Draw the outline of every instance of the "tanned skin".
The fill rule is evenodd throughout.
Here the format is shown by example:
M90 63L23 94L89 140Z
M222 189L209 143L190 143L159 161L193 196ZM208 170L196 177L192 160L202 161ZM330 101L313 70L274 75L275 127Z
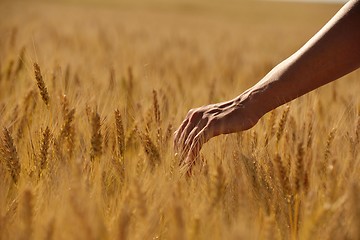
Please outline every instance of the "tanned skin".
M343 6L331 20L302 47L295 53L272 69L268 74L255 85L232 100L191 109L180 126L175 132L174 142L175 152L180 156L180 163L184 170L189 171L197 158L204 143L215 136L243 131L253 127L263 115L272 110L317 88L333 81L355 70L360 67L360 0L351 0Z

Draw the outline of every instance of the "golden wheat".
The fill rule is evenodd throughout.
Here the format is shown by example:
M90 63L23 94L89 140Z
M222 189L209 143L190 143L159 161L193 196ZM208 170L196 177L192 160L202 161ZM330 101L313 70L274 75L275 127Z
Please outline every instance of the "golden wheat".
M124 158L125 144L125 139L124 128L122 118L119 110L115 110L115 115L116 131L116 135L118 146L118 152L120 157L123 158Z
M47 106L49 103L49 96L47 88L43 79L39 65L36 63L34 63L34 68L35 78L37 82L37 83L42 99Z
M50 145L51 137L51 135L49 127L46 127L46 128L43 133L42 132L43 137L41 141L41 146L39 154L39 174L41 174L44 169L46 169L48 162L48 153Z
M92 115L91 121L92 127L91 146L91 159L93 160L97 157L101 156L102 152L102 142L101 123L100 116L97 112L93 112Z
M6 166L14 182L17 183L19 179L21 168L21 167L18 154L13 139L10 134L9 130L5 127L3 130L3 135L1 147L1 155L3 160L2 161Z
M0 12L6 21L0 24L0 123L2 130L0 148L0 239L272 239L359 239L358 179L360 167L359 73L349 74L339 83L331 84L293 101L290 106L282 106L263 117L252 130L215 138L205 144L190 176L182 176L178 158L173 155L173 132L180 124L189 108L226 100L251 86L305 41L338 9L338 5L235 2L231 4L201 1L138 2L126 0L106 6L109 0L96 4L80 3L0 2ZM313 19L304 22L304 14Z

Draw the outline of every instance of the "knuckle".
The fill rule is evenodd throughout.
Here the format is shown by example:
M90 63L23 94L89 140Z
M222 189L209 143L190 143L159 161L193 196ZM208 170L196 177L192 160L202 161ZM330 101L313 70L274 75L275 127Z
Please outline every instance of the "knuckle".
M195 109L190 109L187 114L187 117L190 117L195 111Z
M202 119L205 123L208 123L211 117L207 114L203 114Z
M206 111L207 114L212 115L216 114L220 112L220 109L218 107L214 107Z
M197 111L193 111L189 118L191 122L192 121L200 118L202 114L201 113Z

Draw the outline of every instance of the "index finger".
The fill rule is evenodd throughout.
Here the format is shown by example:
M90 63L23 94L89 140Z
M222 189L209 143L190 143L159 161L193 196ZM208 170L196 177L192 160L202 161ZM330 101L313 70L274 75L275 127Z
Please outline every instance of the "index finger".
M201 149L204 144L210 139L212 134L209 125L208 125L202 129L193 139L191 143L191 147L190 147L183 165L187 165L186 166L188 172L192 170L191 169L195 164L199 155Z
M178 153L179 149L179 141L180 137L182 134L182 133L186 126L189 121L189 120L187 117L181 124L178 129L174 132L174 148L176 153Z

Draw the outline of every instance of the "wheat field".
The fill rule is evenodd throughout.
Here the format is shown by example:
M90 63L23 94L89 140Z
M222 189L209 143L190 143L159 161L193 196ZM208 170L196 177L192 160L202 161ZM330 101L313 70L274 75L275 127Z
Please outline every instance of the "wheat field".
M342 6L330 4L307 4L243 1L182 1L178 0L64 1L1 1L0 44L0 239L277 239L360 239L359 175L360 167L360 75L358 71L274 110L263 117L255 127L245 132L220 136L206 143L191 177L181 176L173 149L173 134L190 108L231 99L261 79L269 70L304 44Z

